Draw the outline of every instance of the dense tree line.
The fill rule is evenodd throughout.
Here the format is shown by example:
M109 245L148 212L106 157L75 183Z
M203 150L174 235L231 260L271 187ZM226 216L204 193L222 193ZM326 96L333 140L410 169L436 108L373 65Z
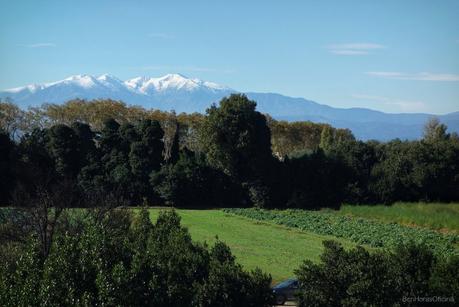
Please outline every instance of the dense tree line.
M270 287L271 277L258 270L247 272L237 263L229 248L222 242L218 241L210 249L205 245L193 243L187 229L181 226L179 216L173 211L161 212L155 224L151 223L148 211L144 210L134 216L126 210L112 210L99 215L91 211L77 211L73 210L66 213L61 219L55 233L55 239L50 250L46 255L42 253L42 246L33 230L20 228L21 235L16 234L16 238L22 237L23 241L3 240L0 248L0 306L194 306L269 306L272 301L272 293ZM19 212L3 210L0 214L0 224L3 225L2 215L11 215L19 219L27 218ZM0 233L5 234L4 228Z
M388 204L398 201L439 201L446 202L459 200L459 138L457 134L447 133L447 127L434 118L426 124L423 139L416 141L402 141L397 139L386 143L380 143L375 141L363 142L359 141L339 142L332 142L323 149L328 156L335 157L344 162L348 170L346 182L345 201L351 203L383 203Z
M278 122L256 111L256 103L243 95L231 95L207 110L206 116L147 111L111 101L86 102L72 101L63 106L47 105L43 108L24 112L16 109L12 104L2 103L0 121L2 130L0 134L1 204L19 203L18 195L33 197L39 187L50 189L59 182L72 182L74 198L79 201L77 206L89 206L100 195L108 195L129 205L160 204L182 207L238 207L242 206L303 208L338 207L342 202L355 203L391 203L395 201L459 201L459 137L455 134L449 134L446 127L434 119L426 125L425 137L418 141L364 142L356 140L348 130L335 129L327 125ZM291 141L297 137L299 144Z
M114 119L120 124L131 123L144 119L158 120L165 132L165 141L167 150L175 135L176 123L180 123L178 133L180 144L193 151L199 151L198 133L206 116L198 113L189 114L183 113L178 114L156 110L148 110L138 106L129 106L122 102L105 99L87 101L77 99L61 104L44 104L38 107L33 107L23 110L13 103L6 101L0 101L0 126L17 140L21 134L32 132L34 128L49 128L53 125L58 124L70 125L75 122L81 122L89 124L94 131L101 131L107 119ZM351 131L344 129L335 129L328 125L309 122L291 122L274 120L269 115L265 115L271 132L272 149L275 156L282 158L286 155L307 150L311 151L319 148L322 130L326 127L339 134L349 135Z

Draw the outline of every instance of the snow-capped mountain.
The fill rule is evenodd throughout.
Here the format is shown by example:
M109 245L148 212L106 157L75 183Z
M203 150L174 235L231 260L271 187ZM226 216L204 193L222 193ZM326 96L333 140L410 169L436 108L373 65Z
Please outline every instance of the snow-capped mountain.
M121 80L109 75L102 75L98 77L87 75L75 75L60 81L42 84L35 84L17 88L6 90L0 93L1 98L9 97L16 103L22 107L33 106L39 105L43 103L59 103L76 98L85 98L89 99L102 98L107 98L120 99L128 101L137 96L131 90L127 88Z
M130 100L142 105L163 110L174 110L178 112L204 112L211 104L236 91L228 87L222 86L215 83L205 81L198 79L191 79L179 74L168 74L158 78L139 77L127 80L123 83L127 88L133 92L140 95L140 100Z
M218 92L224 90L231 90L230 88L219 85L215 83L199 80L201 79L189 79L182 75L178 74L169 74L162 77L156 78L139 77L128 80L123 83L128 87L145 94L153 94L168 91L182 90L191 91L195 91L204 89L210 91Z
M105 74L100 76L80 75L75 75L60 81L42 84L35 84L7 90L0 92L0 99L9 98L23 108L40 105L44 103L62 103L74 98L88 99L109 98L145 107L167 111L174 110L178 113L183 112L203 112L213 103L230 94L237 91L215 83L189 78L179 74L170 74L157 78L139 77L123 81L111 75ZM371 139L386 140L395 138L412 139L421 137L423 125L433 115L427 114L390 114L363 108L340 109L321 104L301 98L294 98L272 93L252 93L248 92L247 96L257 102L257 108L260 112L267 113L275 118L293 121L308 120L315 122L328 123L336 127L351 129L356 137L363 139ZM449 131L459 132L459 111L437 117L449 127Z
M203 112L210 104L235 91L227 87L197 79L191 79L179 74L170 74L157 78L139 77L123 81L109 74L105 74L97 77L88 75L75 75L56 82L30 85L11 89L0 92L0 98L8 97L22 107L35 106L44 103L61 103L74 98L91 99L107 98L124 101L131 104L139 104L147 108L155 108L165 110L175 110L179 112Z

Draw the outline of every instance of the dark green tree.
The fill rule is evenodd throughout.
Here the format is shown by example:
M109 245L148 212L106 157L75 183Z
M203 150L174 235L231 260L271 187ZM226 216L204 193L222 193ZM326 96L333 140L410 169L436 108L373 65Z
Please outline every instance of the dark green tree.
M65 125L54 125L48 131L48 148L51 156L55 162L56 171L62 176L67 176L72 178L76 177L80 169L80 163L84 158L85 154L80 152L81 147L78 145L82 145L77 135L73 129Z
M121 141L120 148L125 152L129 152L131 144L135 142L139 142L141 138L141 137L138 130L133 124L129 123L125 123L120 126L118 131Z
M271 306L273 299L272 292L270 288L271 277L263 273L258 269L251 272L247 272L243 271L241 266L235 262L235 259L228 246L218 240L212 248L210 254L210 261L208 277L199 290L198 295L198 306Z
M376 152L377 162L371 170L371 178L369 186L370 192L373 196L376 202L387 204L391 204L395 201L411 201L417 199L417 189L412 179L412 172L415 161L415 157L413 157L412 144L407 141L394 140L383 145Z
M394 251L385 251L381 250L369 252L362 247L346 250L338 243L330 241L325 241L320 263L316 264L306 260L295 273L300 285L299 306L398 306L402 305L413 306L420 306L418 301L408 302L403 299L416 299L420 297L432 297L444 295L448 298L458 296L458 279L456 274L457 257L446 259L435 257L427 246L411 244L397 247ZM445 270L450 268L451 272L446 274ZM454 303L450 302L451 307Z
M150 202L157 200L149 183L149 177L152 172L159 170L163 161L163 155L164 146L163 139L164 133L158 121L144 120L139 123L138 127L139 141L131 143L128 157L129 159L129 166L133 176L130 180L135 179L136 190L138 194L146 198Z
M116 121L111 118L106 120L105 119L99 140L100 147L102 154L110 154L111 151L117 148L121 145L121 139L119 133L120 124Z
M78 141L78 147L80 159L80 168L88 164L89 160L94 157L96 149L95 140L96 134L92 131L90 126L87 124L79 122L74 122L71 126L75 133L77 137Z
M157 172L152 172L150 182L153 188L167 205L178 207L201 208L206 208L231 206L235 203L239 203L241 196L241 190L237 185L233 184L229 177L224 173L209 166L203 158L185 149L180 154L178 161L174 164L166 164Z
M169 155L167 162L170 163L176 163L179 158L180 146L179 133L180 135L180 127L178 122L177 121L173 140L172 141L172 142Z
M132 186L132 176L130 169L128 158L128 152L130 144L125 141L120 135L120 126L114 119L109 119L104 122L104 125L97 137L98 146L93 154L89 156L87 165L82 168L78 177L79 186L83 189L84 193L91 198L99 198L105 195L112 195L117 199L130 199L135 190Z
M20 154L25 165L17 172L21 174L21 178L25 178L26 173L34 177L39 181L45 177L43 176L54 177L55 169L55 162L47 149L47 145L49 141L48 129L37 129L32 130L31 134L26 134L20 139L19 148ZM22 183L26 184L27 179L22 179Z
M373 142L366 142L351 140L338 142L328 150L328 155L337 160L342 161L345 167L340 175L346 182L344 200L346 203L361 204L366 204L371 203L373 199L368 188L371 178L371 173L373 168L377 162L376 147L380 144Z
M15 184L14 171L17 166L17 162L15 158L15 150L16 146L14 142L12 141L8 135L0 130L0 206L7 206L10 202L11 192L13 191Z
M229 175L242 181L248 181L258 178L262 173L268 162L272 159L270 132L264 116L255 110L256 106L255 102L248 99L245 95L239 94L234 94L221 100L219 107L214 105L207 110L207 117L204 122L201 131L201 138L209 163L213 166L220 169Z
M271 134L264 115L256 111L256 102L249 100L244 94L233 94L221 100L218 107L214 105L207 110L207 116L201 128L200 137L201 143L210 165L225 172L236 182L240 183L247 190L247 194L253 204L263 206L272 201L272 197L266 191L273 191L273 179L278 174L273 174L275 159L272 155L271 144Z
M326 156L321 149L311 154L306 154L286 160L284 163L287 173L285 179L288 183L289 195L286 207L310 209L318 209L324 207L335 208L339 208L344 198L347 179L346 174L347 170L342 161L332 156Z
M391 306L401 298L394 295L397 290L390 283L391 276L387 266L389 262L384 254L371 254L362 247L347 251L336 242L328 241L324 241L324 251L321 256L321 264L315 264L310 261L305 261L295 273L297 275L301 291L299 294L299 306Z

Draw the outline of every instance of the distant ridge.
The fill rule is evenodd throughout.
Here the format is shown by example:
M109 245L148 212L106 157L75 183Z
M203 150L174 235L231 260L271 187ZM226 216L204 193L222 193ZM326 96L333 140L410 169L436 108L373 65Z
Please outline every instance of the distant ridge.
M123 101L130 104L167 111L174 110L178 113L183 112L189 113L198 112L203 113L212 103L216 103L223 97L239 91L215 83L187 77L180 74L168 74L158 78L144 77L138 77L123 81L109 74L104 74L99 76L83 75L75 75L59 81L41 84L34 84L6 90L0 92L0 98L9 98L21 107L36 106L45 103L63 103L74 98L89 99L109 98ZM274 93L257 93L247 92L248 97L256 101L260 112L267 113L276 119L292 121L308 121L327 123L339 128L349 128L357 138L364 140L372 139L381 140L387 140L396 138L405 139L416 139L422 137L422 129L426 121L435 115L421 113L413 114L409 113L391 114L363 108L355 108L345 109L332 107L302 98L294 98ZM444 115L436 116L449 127L449 132L459 132L459 112L455 112Z

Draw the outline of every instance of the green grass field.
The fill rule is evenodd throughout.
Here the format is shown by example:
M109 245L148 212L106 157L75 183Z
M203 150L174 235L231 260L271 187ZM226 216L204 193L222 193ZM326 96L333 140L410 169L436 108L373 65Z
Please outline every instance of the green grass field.
M394 222L406 225L415 225L430 228L436 230L454 232L459 233L459 203L448 204L426 203L397 203L391 206L377 205L379 206L362 206L344 205L336 214L353 216L380 220L386 222Z
M306 259L318 261L323 248L322 241L328 239L333 239L342 243L346 247L352 247L354 244L342 239L305 232L270 223L261 222L225 213L219 210L177 210L182 219L182 224L188 228L193 239L200 242L206 242L211 245L216 241L215 237L229 245L238 262L242 264L246 270L258 267L264 271L271 274L274 282L280 281L293 276L293 271ZM160 209L150 209L151 220L155 221Z
M258 221L244 217L226 213L220 210L176 210L182 218L182 224L188 228L194 240L212 245L215 241L216 237L228 244L239 262L248 270L258 267L271 274L275 282L293 276L293 271L306 259L317 262L323 249L322 241L328 239L338 240L346 247L356 246L351 241L331 236L321 235L306 231L275 224L271 222ZM392 206L355 206L345 205L338 211L331 211L337 215L344 215L377 220L383 222L394 222L406 225L415 225L448 232L459 233L459 204L450 204L398 203ZM151 220L155 220L160 209L150 209ZM325 209L326 214L331 212Z

